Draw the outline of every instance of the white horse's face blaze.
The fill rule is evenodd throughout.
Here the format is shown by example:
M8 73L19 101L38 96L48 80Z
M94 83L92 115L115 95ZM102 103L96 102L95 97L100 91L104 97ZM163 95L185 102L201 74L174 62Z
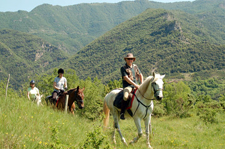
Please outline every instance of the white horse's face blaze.
M152 83L152 86L154 91L154 95L157 100L162 100L163 96L163 83L164 85L163 78L166 76L164 75L162 76L160 76L156 81Z

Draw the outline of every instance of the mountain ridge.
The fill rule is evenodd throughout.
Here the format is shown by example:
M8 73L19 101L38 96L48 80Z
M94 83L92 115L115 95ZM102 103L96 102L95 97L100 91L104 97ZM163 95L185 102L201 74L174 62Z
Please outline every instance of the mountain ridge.
M49 69L56 67L61 63L67 58L68 58L64 52L40 38L36 36L17 31L13 30L6 29L2 29L0 32L0 63L0 79L6 78L10 74L13 81L11 82L15 88L20 88L24 81L28 81L30 78L34 78L38 75Z
M7 28L29 33L36 35L57 46L63 49L70 55L75 53L92 41L126 20L136 16L148 8L159 8L171 10L174 9L178 9L187 12L191 14L195 14L207 12L214 9L223 9L224 2L221 0L197 0L193 2L163 3L147 1L132 1L130 2L126 1L113 4L103 3L85 4L81 4L69 6L54 6L47 4L45 4L38 6L29 12L24 11L12 12L0 13L0 19L2 20L0 23L0 29ZM224 24L221 18L213 18L217 22L219 26ZM221 34L218 31L217 34Z
M145 76L149 75L152 70L156 68L161 73L166 73L167 75L171 73L190 72L212 69L222 69L224 66L223 58L224 52L224 46L220 45L215 45L206 41L216 40L207 35L207 29L202 27L201 25L197 26L199 22L193 23L195 16L190 16L188 21L184 13L180 14L180 11L171 11L160 9L148 9L143 13L124 22L91 43L72 57L65 61L61 66L68 68L75 69L78 75L79 76L84 79L89 76L92 78L97 77L103 80L103 82L120 78L119 68L125 63L123 58L127 53L132 52L137 58L136 65L137 63ZM211 53L211 59L207 58ZM193 22L187 22L192 20Z

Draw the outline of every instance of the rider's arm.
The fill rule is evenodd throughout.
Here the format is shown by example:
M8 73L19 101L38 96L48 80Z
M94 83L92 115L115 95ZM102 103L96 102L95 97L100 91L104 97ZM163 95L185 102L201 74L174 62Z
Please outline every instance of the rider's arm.
M143 81L143 76L141 72L140 77L140 82L142 85Z
M136 88L138 89L139 87L139 85L135 83L127 76L123 76L123 79L128 82L128 83L132 85Z
M27 92L27 96L30 101L30 99L29 92Z
M39 89L37 87L37 95L40 96Z
M67 79L65 79L64 88L67 89Z
M53 88L57 90L61 89L59 87L58 89L56 82L53 82Z

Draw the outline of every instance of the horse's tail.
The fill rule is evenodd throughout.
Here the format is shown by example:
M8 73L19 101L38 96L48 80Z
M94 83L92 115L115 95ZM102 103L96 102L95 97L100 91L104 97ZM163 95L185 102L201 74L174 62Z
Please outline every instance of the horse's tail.
M104 120L104 127L103 125L104 129L105 130L107 126L109 121L109 117L110 111L106 103L106 101L104 101L103 111L105 115Z

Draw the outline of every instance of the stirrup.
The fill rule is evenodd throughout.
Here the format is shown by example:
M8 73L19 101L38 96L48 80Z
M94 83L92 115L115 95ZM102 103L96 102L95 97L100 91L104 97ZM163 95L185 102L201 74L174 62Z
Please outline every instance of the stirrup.
M121 113L120 115L120 119L125 120L124 113Z

